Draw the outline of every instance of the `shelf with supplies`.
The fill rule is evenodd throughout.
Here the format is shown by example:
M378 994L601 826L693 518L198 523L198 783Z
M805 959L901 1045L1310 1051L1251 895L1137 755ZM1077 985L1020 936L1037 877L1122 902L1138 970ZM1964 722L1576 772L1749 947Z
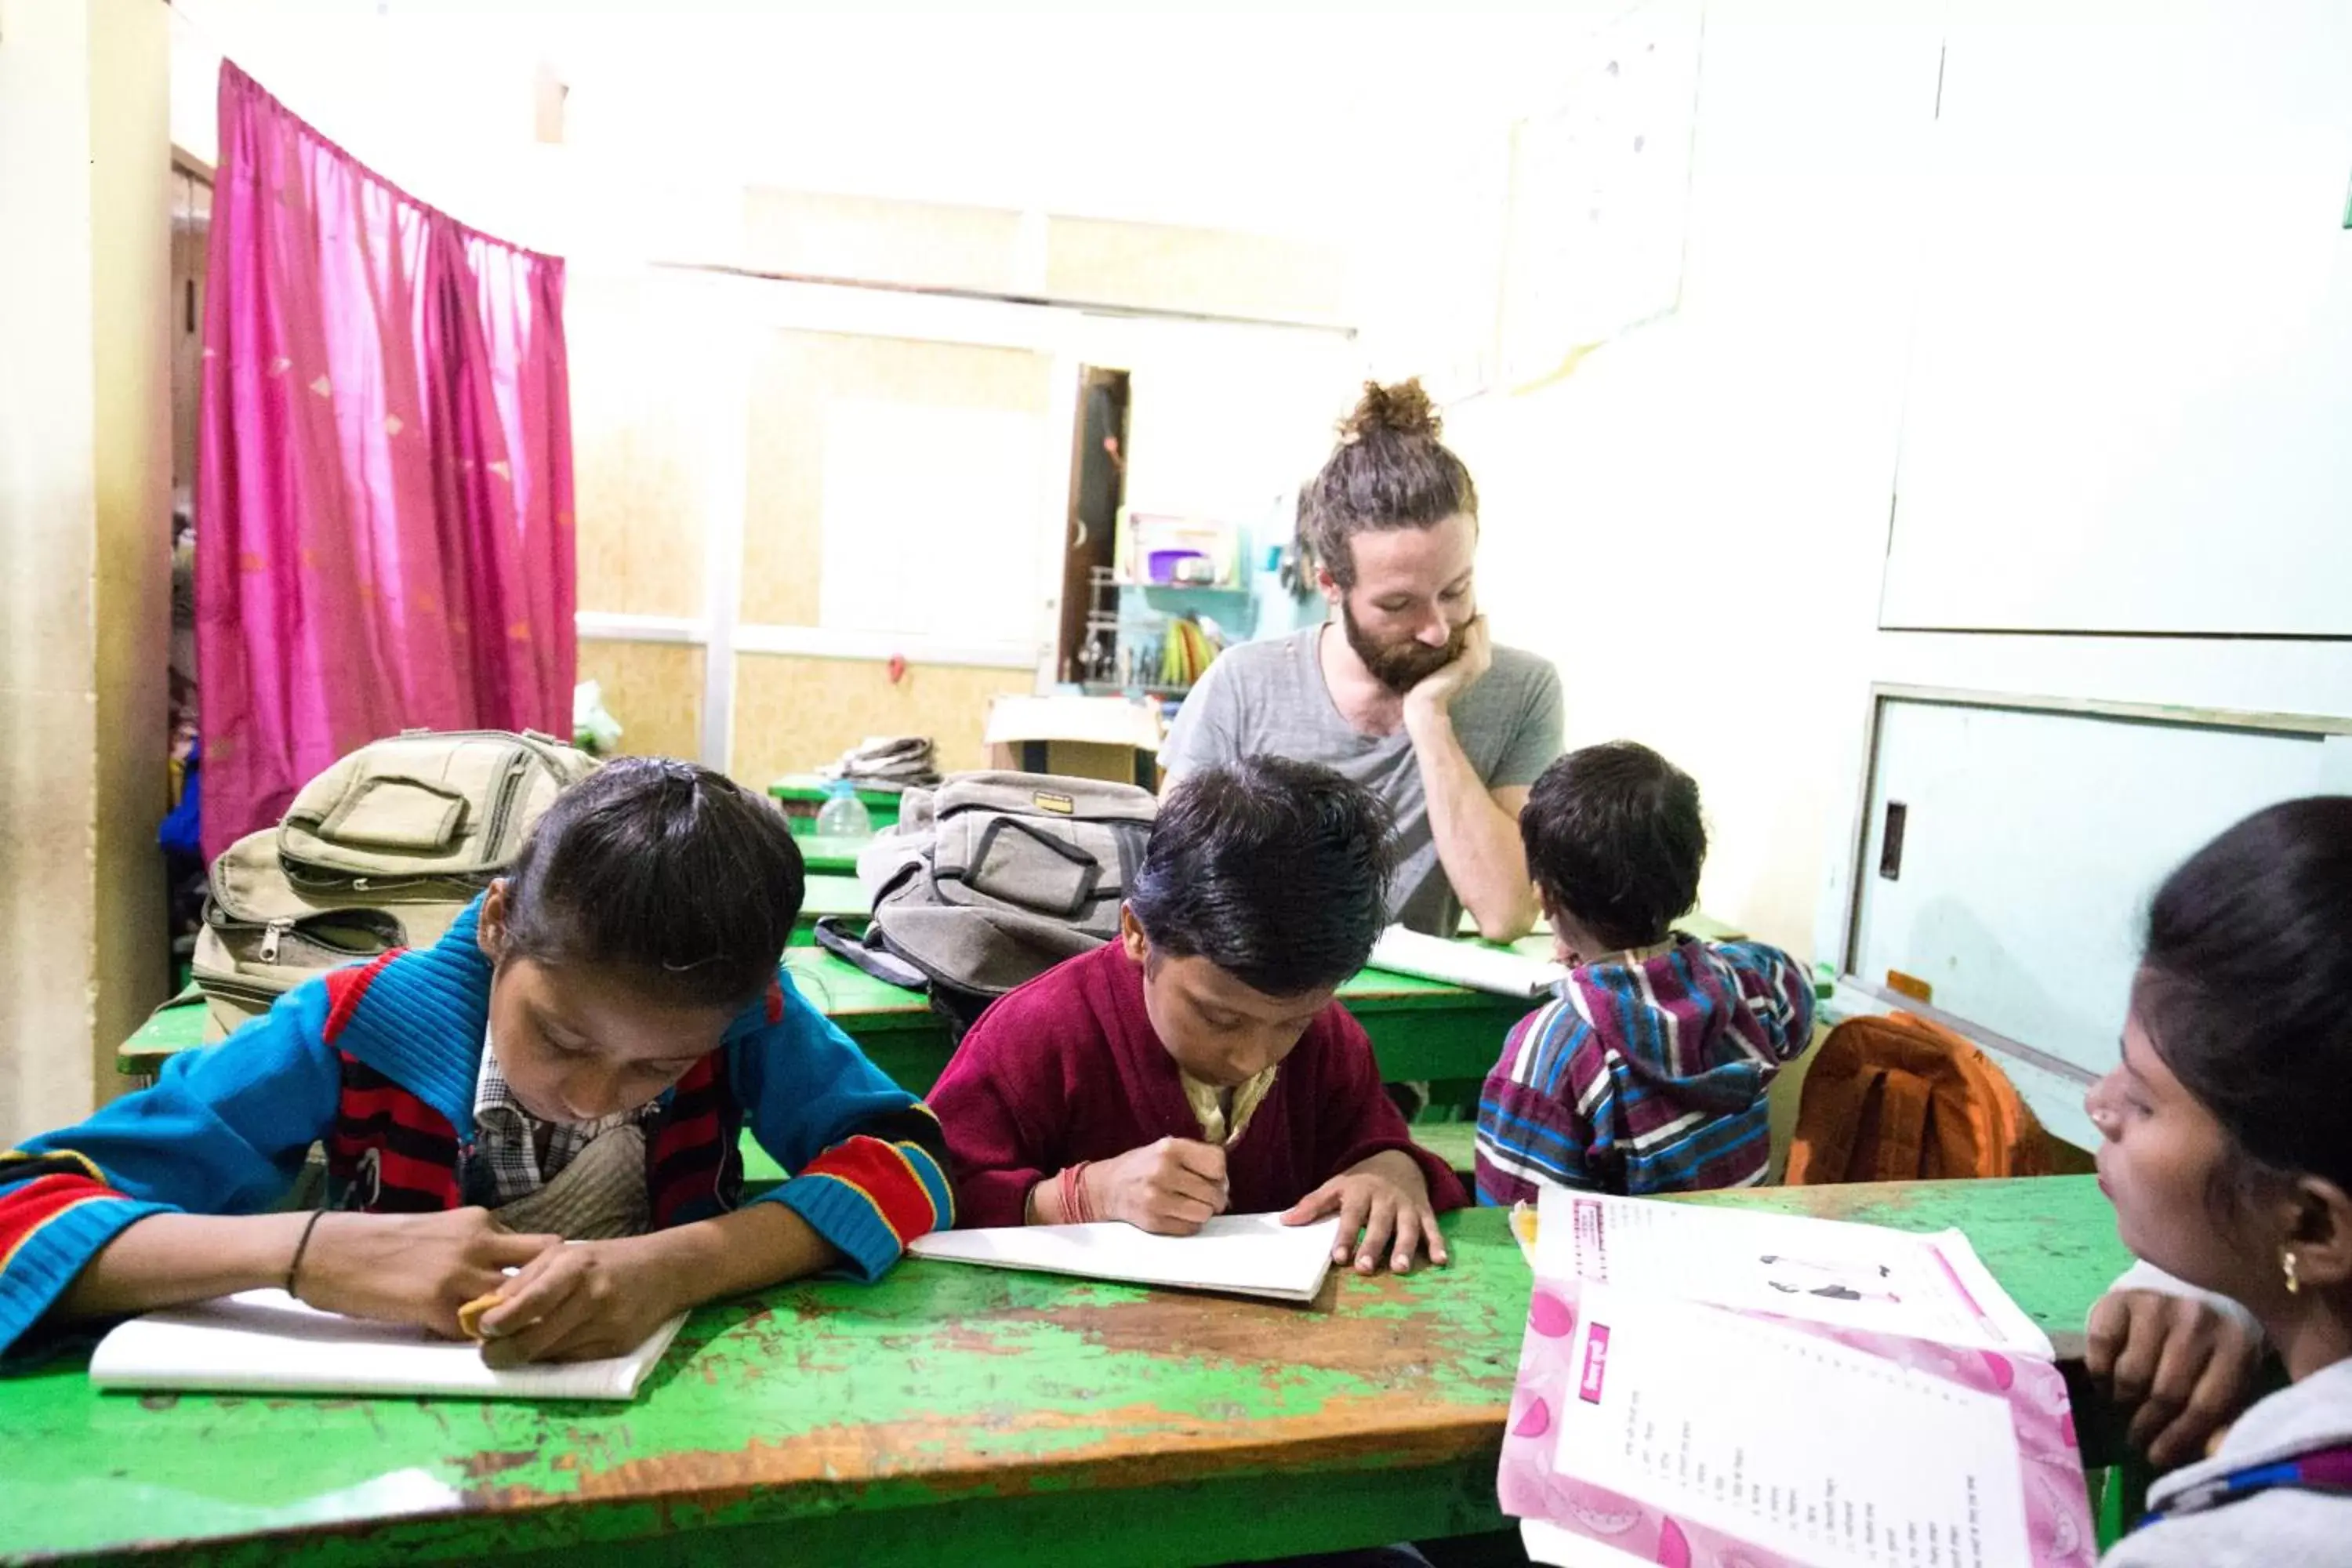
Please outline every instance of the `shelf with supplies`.
M1174 596L1195 595L1201 595L1246 597L1255 592L1250 585L1240 584L1223 584L1139 582L1125 578L1114 578L1112 585L1124 590L1139 591L1148 595L1161 595Z
M1134 510L1121 511L1110 563L1090 569L1083 640L1064 671L1071 690L1155 698L1172 711L1223 648L1263 636L1279 635L1303 623L1304 607L1321 608L1294 584L1293 551L1287 542L1259 550L1252 542L1259 534L1287 542L1296 500L1286 491L1274 496L1261 515L1243 523Z
M1205 584L1138 584L1115 566L1092 570L1085 638L1073 672L1080 688L1090 692L1123 692L1180 700L1224 647L1246 638L1255 616L1250 586Z
M1191 684L1170 685L1155 682L1143 682L1132 687L1122 686L1115 682L1087 681L1080 683L1079 689L1082 695L1101 696L1140 695L1164 701L1181 701L1192 689Z

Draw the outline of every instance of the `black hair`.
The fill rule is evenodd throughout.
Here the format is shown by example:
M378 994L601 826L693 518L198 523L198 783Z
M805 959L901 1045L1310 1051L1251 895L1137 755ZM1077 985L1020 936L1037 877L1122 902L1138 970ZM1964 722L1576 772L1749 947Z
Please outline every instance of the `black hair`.
M1163 800L1128 903L1158 954L1203 958L1267 996L1287 998L1337 984L1362 967L1387 920L1387 893L1395 857L1392 816L1376 795L1327 767L1273 755L1254 755L1186 774Z
M2219 1121L2254 1173L2317 1175L2352 1192L2352 796L2318 796L2275 805L2247 817L2197 851L2165 880L2150 905L2142 966L2134 987L2133 1008L2151 1043L2180 1082Z
M1531 876L1549 906L1572 917L1614 951L1644 947L1664 940L1672 921L1694 906L1707 845L1697 785L1689 775L1644 745L1622 740L1580 749L1555 760L1536 781L1518 822Z
M1300 499L1300 535L1341 588L1352 587L1356 575L1349 540L1362 531L1432 527L1458 513L1476 517L1476 492L1465 464L1439 440L1443 421L1418 379L1387 386L1367 381L1361 399L1339 426L1340 442Z
M672 759L621 757L562 793L536 825L506 879L506 956L614 971L629 985L675 1005L738 1007L747 1005L772 984L805 893L803 858L780 811L717 772Z

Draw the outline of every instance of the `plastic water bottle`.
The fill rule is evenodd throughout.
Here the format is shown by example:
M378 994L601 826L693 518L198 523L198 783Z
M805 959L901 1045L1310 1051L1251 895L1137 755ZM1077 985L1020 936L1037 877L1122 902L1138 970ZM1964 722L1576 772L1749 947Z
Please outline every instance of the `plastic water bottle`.
M825 798L815 818L815 834L822 837L862 838L871 837L874 831L870 816L850 780L844 778L828 781Z

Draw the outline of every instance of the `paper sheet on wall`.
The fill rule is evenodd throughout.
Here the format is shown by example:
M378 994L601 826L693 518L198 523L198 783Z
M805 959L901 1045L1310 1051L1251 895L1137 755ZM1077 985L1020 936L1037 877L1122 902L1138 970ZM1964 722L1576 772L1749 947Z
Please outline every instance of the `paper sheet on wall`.
M1567 64L1560 108L1520 121L1514 132L1509 221L1503 277L1501 371L1517 386L1540 380L1572 362L1574 354L1677 307L1682 283L1702 33L1699 0L1641 0L1595 35Z
M826 629L919 635L937 641L1033 645L1039 639L1043 589L1039 579L1045 542L1058 526L1045 493L1045 416L1032 413L843 397L826 406L823 460L819 619Z
M1534 1268L1543 1278L1596 1281L1616 1288L1972 1348L2053 1356L2047 1336L2001 1290L1960 1232L1922 1234L1800 1216L1546 1189L1541 1195Z

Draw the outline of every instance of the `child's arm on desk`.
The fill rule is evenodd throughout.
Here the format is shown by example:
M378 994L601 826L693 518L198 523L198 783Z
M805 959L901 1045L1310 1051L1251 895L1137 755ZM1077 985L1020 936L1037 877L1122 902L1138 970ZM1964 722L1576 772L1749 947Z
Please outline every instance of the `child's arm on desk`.
M736 1212L638 1237L554 1247L510 1278L492 1283L500 1302L478 1319L486 1362L496 1367L543 1361L593 1360L625 1354L673 1314L789 1279L818 1273L840 1262L842 1255L801 1215L780 1203L754 1203Z
M79 1126L35 1138L0 1158L0 1349L52 1311L63 1319L111 1315L208 1298L233 1289L285 1283L309 1215L269 1214L300 1172L310 1145L332 1125L341 1092L341 1063L325 1037L331 999L324 981L299 986L226 1042L174 1055L153 1087L109 1104ZM322 1216L303 1274L326 1292L317 1304L370 1316L421 1322L452 1332L462 1295L432 1300L435 1283L480 1280L483 1269L528 1260L541 1247L495 1230L477 1210L473 1220L432 1215L447 1232L416 1233L420 1216ZM373 1279L364 1259L394 1253L401 1261Z
M463 1302L500 1288L508 1268L523 1267L551 1251L562 1251L560 1237L509 1233L479 1207L422 1215L295 1212L257 1215L152 1214L122 1229L84 1268L56 1305L55 1314L65 1321L117 1316L259 1288L281 1287L310 1305L355 1317L419 1324L450 1338L462 1337L457 1311Z
M725 1042L727 1080L745 1109L756 1139L792 1177L740 1208L625 1238L579 1243L552 1249L497 1287L499 1301L478 1319L490 1364L594 1359L625 1352L676 1312L790 1279L835 1270L869 1282L886 1272L914 1237L953 1223L944 1135L930 1110L874 1067L845 1035L807 1004L784 978L780 1005L762 1026L742 1030ZM725 1136L717 1109L672 1104L673 1117L710 1119L712 1137Z

